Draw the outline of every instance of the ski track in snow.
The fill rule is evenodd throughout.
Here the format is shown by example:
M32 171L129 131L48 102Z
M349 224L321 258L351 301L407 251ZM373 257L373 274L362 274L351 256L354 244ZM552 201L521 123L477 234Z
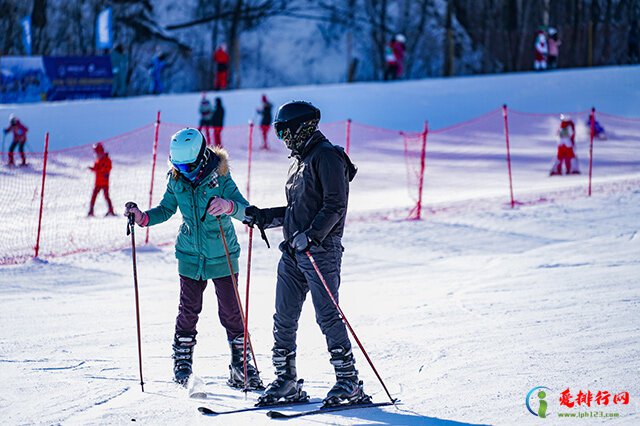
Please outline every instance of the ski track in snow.
M618 124L606 142L598 141L592 198L586 198L586 175L548 178L548 162L555 150L552 132L558 122L552 117L511 116L516 207L508 205L500 111L495 122L462 124L456 133L434 132L429 136L422 221L405 221L415 189L408 179L402 141L389 145L389 135L352 144L352 155L361 170L352 186L342 268L341 305L393 396L403 401L400 406L358 410L296 419L295 424L387 424L391 425L540 424L523 405L527 392L535 386L548 386L556 394L564 389L630 391L631 404L606 408L623 414L611 424L640 424L640 315L640 236L640 174L637 144L639 131ZM172 245L139 248L138 257L145 393L140 391L130 250L82 253L0 268L0 372L0 418L3 424L225 424L273 424L264 411L206 418L195 410L200 404L227 410L253 405L256 396L227 388L229 351L225 333L219 323L213 290L206 290L194 358L194 371L203 381L204 399L194 399L172 382L171 344L179 294L177 267ZM87 141L73 137L75 133L88 134L82 126L72 129L66 117L104 116L96 111L116 105L125 118L119 127L95 128L90 137L105 137L145 122L159 106L168 113L163 122L192 122L199 93L133 99L20 106L18 113L46 115L32 136L53 124L61 146ZM491 109L498 100L465 89L489 81L488 91L499 83L520 99L511 82L539 82L540 74L515 76L349 86L349 93L360 92L344 106L373 118L392 87L405 102L385 118L392 122L411 109L413 121L422 122L424 111L417 107L416 92L435 85L446 90L447 106L454 86L475 100L474 111ZM280 230L268 230L271 250L255 235L252 264L250 331L264 383L274 379L270 356L274 290ZM123 218L91 219L78 228L78 204L86 202L85 179L72 167L80 160L59 155L46 182L66 204L54 219L73 231L69 244L92 242L92 231L106 233L117 243L105 247L127 247ZM301 316L298 337L298 371L311 398L322 398L335 380L323 337L316 323L311 302L307 300ZM272 152L254 152L252 202L262 207L282 204L287 161L283 146L274 145ZM635 72L627 66L613 73L624 78L609 78L610 93L621 113L636 111ZM359 349L355 349L358 370L373 401L386 401L386 395ZM578 88L596 86L606 70L553 72L550 82L574 75ZM341 104L343 87L306 88L309 99ZM258 91L241 91L224 94L237 110L252 111ZM245 188L244 145L230 145L238 187ZM5 236L30 235L30 218L3 222ZM245 295L247 234L239 224L236 231L242 248L240 294ZM176 218L152 231L157 241L170 241L180 220ZM147 179L146 158L135 158L116 171L127 178L144 161ZM116 206L126 202L128 179L112 192ZM276 103L302 89L288 88L273 94ZM13 170L4 177L17 184L23 177ZM367 101L379 86L384 100ZM525 96L519 106L540 109L534 103ZM585 91L575 109L584 109L584 98L594 97ZM580 129L580 150L586 150L584 129ZM1 116L14 107L0 107ZM339 108L332 119L344 118ZM580 151L584 171L586 152Z
M295 420L297 424L448 424L452 421L475 424L534 424L521 403L531 387L627 390L637 395L640 363L637 275L640 270L636 219L640 214L640 190L519 208L435 214L422 221L350 223L346 231L341 304L394 396L402 400L401 407L359 410ZM253 404L254 397L225 387L228 348L216 315L214 296L207 290L195 358L195 372L203 378L208 399L194 400L171 382L170 342L177 302L177 287L172 248L139 252L145 394L139 390L130 257L126 251L81 254L56 259L45 265L34 263L2 268L2 358L2 416L7 424L119 424L137 422L156 424L269 424L264 411L206 418L195 410L200 405L231 409ZM255 241L253 262L251 330L264 381L272 380L269 355L273 289L278 252ZM332 371L309 303L305 304L299 334L299 372L311 397L322 397L332 382ZM367 389L378 402L387 397L357 349L358 366ZM628 406L629 415L612 422L629 425L638 421L637 401ZM247 234L238 232L244 248Z

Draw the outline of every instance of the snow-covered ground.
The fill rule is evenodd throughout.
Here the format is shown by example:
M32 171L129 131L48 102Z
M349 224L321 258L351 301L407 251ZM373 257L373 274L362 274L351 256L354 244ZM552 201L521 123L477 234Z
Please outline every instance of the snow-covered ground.
M226 110L225 126L245 125L249 119L256 120L255 109L259 106L261 93L266 93L276 106L294 99L308 100L321 107L324 122L339 121L349 119L375 126L407 131L421 131L424 121L428 120L432 129L436 129L470 119L507 103L510 107L521 111L547 113L585 111L594 106L600 111L627 116L640 116L640 66L634 66L563 70L544 73L521 73L453 78L439 78L409 81L323 85L241 90L208 94L209 98L220 95ZM44 135L47 130L51 135L51 149L58 149L90 143L112 137L154 122L157 111L161 110L161 122L197 125L200 93L174 95L144 96L126 99L94 100L40 104L0 105L0 124L7 124L9 113L16 113L30 129L29 144L33 151L42 151Z
M525 394L534 386L547 386L557 394L564 389L630 391L631 405L606 408L624 415L619 424L638 424L640 404L639 292L638 288L640 240L637 219L640 215L640 192L635 185L615 194L599 194L593 198L509 210L497 209L479 213L437 214L421 222L354 223L347 227L341 300L343 308L393 395L404 402L399 408L371 409L312 418L300 424L446 424L446 420L466 423L533 424L540 421L526 411ZM172 248L139 252L138 263L140 282L145 394L139 391L131 261L129 251L63 257L47 263L2 268L1 300L2 344L1 416L6 424L102 424L106 423L179 424L267 424L264 412L205 419L195 409L204 402L192 400L171 384L170 344L179 293ZM215 296L207 291L195 359L195 373L204 379L209 398L205 405L221 408L246 406L256 398L224 387L228 359L226 339L217 319ZM269 357L277 252L256 241L254 252L250 323L259 365L266 380L272 377ZM312 397L323 397L332 381L332 372L310 302L305 305L299 333L299 373ZM356 351L360 373L375 400L385 401L385 395L360 352ZM550 412L558 413L557 401L550 401ZM239 232L242 245L246 248L246 233Z
M611 125L611 138L596 145L599 160L593 197L585 198L585 176L547 178L555 122L546 124L543 116L532 134L518 127L523 117L513 116L514 183L518 200L527 204L509 209L499 111L489 126L471 123L456 130L430 134L425 191L425 217L422 221L368 220L397 207L410 207L402 139L394 144L369 138L367 146L354 144L351 155L361 170L352 185L351 216L345 232L341 305L393 395L403 402L398 408L368 409L305 418L295 424L537 424L543 421L528 413L525 402L528 391L537 386L548 386L549 422L562 425L558 412L618 412L617 424L640 423L640 291L637 280L640 275L640 175L637 128ZM177 267L171 246L140 248L138 252L145 393L139 387L131 258L129 250L103 253L90 252L0 268L0 418L4 424L263 424L274 422L261 411L216 418L200 416L196 406L239 407L253 404L256 394L244 395L225 386L229 349L218 321L214 293L207 290L195 354L195 374L203 380L207 401L191 399L171 383L171 343L178 298ZM271 381L270 348L277 249L268 250L256 235L253 256L250 327L263 380ZM307 302L300 322L298 367L308 393L321 399L333 382L333 373L311 304ZM252 200L261 206L282 204L286 154L280 146L271 152L255 152ZM113 104L134 117L141 100L29 106L65 131L76 132L76 115L47 116L53 107L83 109L85 114L110 116ZM74 210L82 189L72 161L60 152L52 164L51 186L58 189L59 207ZM568 387L574 397L580 391L630 392L630 403L561 408L557 397ZM493 79L508 86L516 76L461 79L460 83L478 103ZM387 397L359 350L355 351L366 390L379 402ZM625 98L621 85L614 94L620 101L616 113L637 116L637 84ZM404 83L403 108L421 107L419 92L427 82ZM354 92L352 111L371 111L367 100L374 85L358 85ZM86 223L64 217L63 226L74 224L87 235L102 230L99 218ZM20 230L14 215L1 218L5 240ZM531 95L519 108L539 111L545 94ZM120 188L116 200L147 196L138 184L134 195ZM152 230L158 235L170 235L177 226L175 221ZM232 170L242 189L246 171L240 162ZM343 100L326 98L326 110L346 108ZM463 119L469 111L450 102L449 113ZM389 113L390 127L403 128L403 118ZM241 256L241 292L244 296L246 257ZM238 226L238 236L246 255L247 234ZM638 80L627 72L638 68L612 69L614 73ZM117 228L124 246L127 242L123 221ZM276 230L268 233L275 247L281 234ZM598 78L600 71L569 71ZM21 181L10 173L0 176L6 182ZM542 75L531 74L524 84L540 81ZM182 115L180 104L167 114ZM88 134L93 126L88 120L82 124ZM232 151L232 161L245 153ZM571 109L586 109L583 102ZM496 105L506 100L496 95Z

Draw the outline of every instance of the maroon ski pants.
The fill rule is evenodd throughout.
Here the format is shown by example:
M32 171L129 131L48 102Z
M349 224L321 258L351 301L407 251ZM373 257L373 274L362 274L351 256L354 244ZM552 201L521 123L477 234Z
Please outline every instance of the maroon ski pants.
M207 286L207 280L196 280L180 275L180 299L175 329L177 333L196 333L196 326L202 309L203 293ZM228 340L232 340L244 334L244 328L231 276L216 278L212 280L214 284L218 303L218 313L221 324L226 330Z

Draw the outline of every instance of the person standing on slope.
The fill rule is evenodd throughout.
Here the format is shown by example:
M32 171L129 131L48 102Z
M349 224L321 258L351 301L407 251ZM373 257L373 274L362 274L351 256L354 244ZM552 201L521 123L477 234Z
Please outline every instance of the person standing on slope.
M220 97L216 97L215 100L214 110L213 110L211 123L213 127L214 135L214 145L221 148L222 146L221 134L224 126L224 117L225 111Z
M97 195L102 191L108 206L108 211L106 216L115 216L115 214L111 200L109 196L109 187L110 173L112 169L112 162L102 143L96 143L93 148L96 158L93 166L88 168L95 173L95 179L94 188L92 193L88 215L90 217L94 216L94 208Z
M308 102L294 101L282 105L278 110L274 124L276 134L290 150L293 159L285 187L287 206L265 209L250 206L246 210L245 223L263 228L283 227L284 241L279 245L282 254L278 267L273 334L274 338L273 361L277 376L259 399L259 404L268 405L281 400L300 400L307 396L302 389L302 380L297 381L296 358L296 334L302 306L308 292L311 293L317 321L325 337L332 364L335 370L336 382L325 399L325 405L334 405L342 401L357 402L367 399L355 365L355 360L346 327L306 253L308 251L312 254L334 297L338 300L341 262L343 247L341 243L345 222L350 182L358 171L342 148L334 145L317 129L321 111Z
M207 147L204 137L197 129L185 128L172 135L170 146L170 161L172 165L165 193L159 205L145 212L140 211L134 202L126 203L125 216L133 214L138 226L153 226L166 221L180 209L183 220L176 242L175 250L180 280L180 298L173 345L174 355L174 381L185 385L192 372L193 353L197 332L196 327L202 307L203 293L210 278L213 282L218 300L218 312L221 323L225 329L231 350L230 377L228 383L231 387L240 388L244 387L244 364L243 359L244 327L219 228L218 217L222 223L236 280L240 248L231 219L243 220L248 203L238 189L229 172L228 155L223 149ZM264 389L257 370L251 363L251 352L247 350L247 384L249 389Z
M562 114L560 117L561 122L557 132L558 140L558 146L556 159L549 176L562 175L562 166L564 163L566 174L580 174L579 167L575 150L575 125L571 118Z
M261 116L260 126L263 138L263 142L262 149L268 150L268 133L271 128L272 116L272 111L273 105L268 100L264 93L262 96L262 103L261 107L257 111Z
M222 43L215 51L213 55L213 58L216 65L216 72L214 82L214 90L223 90L227 89L228 83L228 70L229 56L226 49L226 44Z
M544 30L541 27L537 32L535 37L534 52L534 70L539 71L547 69L547 61L548 49L547 38Z
M199 107L200 120L198 130L202 133L204 128L204 135L207 141L211 141L211 135L213 128L213 119L214 111L210 101L207 98L205 93L203 93Z
M4 134L11 132L13 135L13 140L9 148L8 159L8 166L14 166L14 151L17 147L19 150L21 158L21 166L26 166L27 164L24 149L27 139L26 137L28 130L14 114L10 114L9 119L9 126L3 130Z

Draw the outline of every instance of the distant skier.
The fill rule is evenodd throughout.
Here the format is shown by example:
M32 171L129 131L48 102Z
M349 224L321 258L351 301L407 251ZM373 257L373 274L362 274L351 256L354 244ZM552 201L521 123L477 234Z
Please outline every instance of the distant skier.
M228 75L229 56L226 49L226 44L221 43L214 53L213 58L216 65L216 72L214 84L214 90L223 90L227 89L228 83L227 79Z
M557 29L552 27L548 31L548 56L547 67L550 69L556 69L558 64L559 46L562 44L559 38Z
M27 166L26 157L24 151L25 143L26 145L28 128L22 124L20 120L13 114L10 114L9 119L9 126L3 130L4 134L11 132L13 135L13 140L9 148L8 159L7 166L14 166L14 151L17 147L19 150L21 158L21 166Z
M544 29L539 29L536 34L535 38L534 53L534 68L536 71L545 70L547 69L547 63L548 49L547 38Z
M102 191L108 206L108 211L106 216L115 216L115 214L111 200L109 196L109 187L110 173L112 169L112 163L107 152L106 152L102 143L96 143L93 147L96 158L93 166L88 168L95 173L95 179L94 188L92 193L88 215L90 217L94 216L94 206L98 194Z
M263 138L263 142L262 149L269 150L268 141L268 135L271 128L272 118L272 111L273 105L268 100L264 93L262 96L262 106L256 111L261 115L261 119L260 126Z
M204 132L205 138L208 144L212 142L212 137L211 133L213 130L213 119L214 111L210 101L207 99L206 94L203 93L199 108L200 117L200 121L198 129L200 132Z
M165 55L159 48L152 59L149 69L149 71L151 78L151 85L150 90L152 94L159 94L163 93L164 89L163 76L163 72L166 66L166 60Z
M562 165L564 164L566 174L580 174L579 167L575 150L575 125L571 118L562 114L560 117L561 121L557 134L558 138L558 146L556 159L550 173L551 176L556 175L562 175Z
M124 53L122 44L117 44L112 51L110 56L113 76L112 93L113 97L119 97L126 96L126 79L128 64L127 56Z
M402 75L404 70L405 38L403 34L397 34L387 45L385 48L385 62L386 64L384 76L384 80L394 80L400 78Z
M357 170L341 147L333 145L318 129L321 111L308 102L294 101L282 105L278 110L274 124L276 134L291 151L292 163L285 188L287 200L287 206L265 209L250 206L246 210L246 224L262 228L283 227L284 240L280 245L282 255L278 267L273 335L275 340L272 357L277 377L267 388L259 400L259 404L269 405L281 400L298 400L306 397L301 381L297 381L296 359L296 333L300 315L307 293L311 293L317 321L326 339L331 363L334 367L337 381L324 400L326 405L333 405L342 401L356 402L366 400L362 384L359 380L348 334L329 295L306 254L311 253L336 300L340 283L340 266L343 248L341 243L347 208L349 185Z
M221 324L225 329L231 352L229 386L244 387L244 327L219 228L218 216L221 221L228 246L234 273L237 277L240 248L231 219L242 220L248 203L238 189L229 172L228 153L220 148L207 147L203 136L197 129L185 128L172 135L169 149L171 168L165 193L159 205L145 212L141 211L134 202L126 203L125 215L133 214L138 225L143 227L156 225L169 220L179 209L183 219L176 241L175 249L180 280L180 297L173 344L174 381L184 385L192 374L193 354L197 332L196 328L202 308L203 294L209 279L213 281L218 302L218 313ZM247 383L250 389L263 389L258 372L252 364L251 352L247 350Z
M215 104L212 117L212 124L214 132L214 145L218 147L222 147L221 135L224 125L224 117L225 111L220 97L215 97Z
M598 121L594 119L594 125L593 127L594 137L601 140L606 140L607 136L604 128ZM586 123L588 128L591 129L591 118L589 118Z

